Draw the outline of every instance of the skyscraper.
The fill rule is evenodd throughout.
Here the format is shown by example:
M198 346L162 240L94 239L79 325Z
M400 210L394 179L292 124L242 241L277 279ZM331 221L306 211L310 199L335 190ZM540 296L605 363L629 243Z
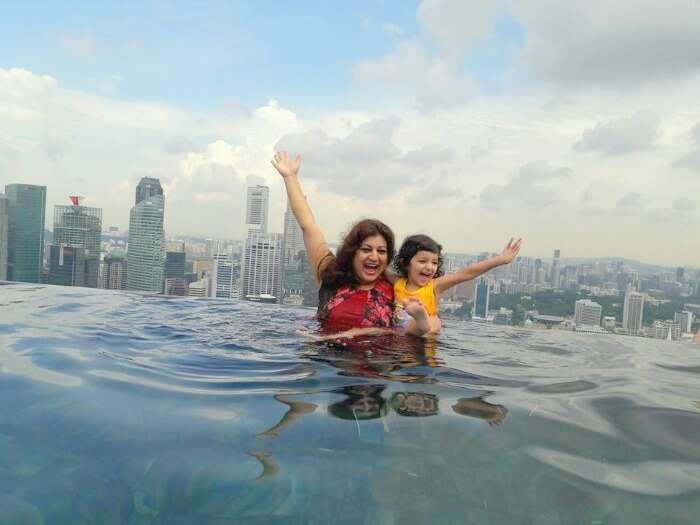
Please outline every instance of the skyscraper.
M635 291L627 290L624 301L623 320L622 328L627 329L630 335L638 335L642 332L643 324L644 295Z
M558 289L560 285L560 252L559 248L554 250L552 265L551 270L551 282L553 288Z
M186 256L183 245L183 251L167 251L165 254L164 277L164 293L167 295L185 296L187 289L185 279ZM170 245L171 243L166 243Z
M130 212L130 220L127 259L127 289L161 293L163 289L164 257L164 197L158 179L143 178L139 184L141 191L137 187L137 202ZM142 200L138 201L139 196L149 195Z
M241 266L241 298L253 300L277 300L280 296L279 266L281 262L282 238L281 234L267 234L250 232L245 243Z
M76 272L84 272L84 277L76 277L75 281L82 283L72 285L97 288L98 284L101 244L102 212L101 208L88 207L80 205L78 197L71 197L74 205L55 205L54 210L54 216L53 245L59 246L82 247L84 268L76 268ZM66 284L64 279L59 279L63 282L55 282L51 281L52 269L50 265L49 270L49 284ZM64 260L60 258L51 258L53 262Z
M578 325L582 325L599 326L602 313L602 306L595 302L586 299L576 300L575 307L574 322Z
M247 187L246 213L246 223L248 231L252 231L266 233L268 225L269 193L269 187L260 185Z
M692 333L692 326L694 318L694 315L692 311L682 311L674 313L674 322L680 325L681 333Z
M137 186L135 194L135 205L145 200L148 200L152 197L158 195L163 195L163 191L159 179L148 177L143 177Z
M106 289L114 289L123 290L126 286L126 276L127 270L126 253L121 250L114 250L105 257L102 264L101 283L101 288Z
M214 260L214 264L212 288L212 296L220 298L230 298L234 297L234 282L238 272L234 270L233 262L231 256L226 253L218 253L213 256Z
M487 319L489 310L490 283L487 277L481 277L478 281L475 288L474 309L473 317L480 319Z
M86 286L86 267L85 248L82 246L75 246L60 244L51 244L49 247L49 266L48 283L53 285L72 286Z
M288 203L286 211L285 210L282 256L280 268L281 272L282 293L283 297L292 294L301 295L304 287L304 273L305 267L299 253L305 250L302 231Z
M9 219L8 213L9 203L8 199L2 194L0 194L0 280L7 280L7 261L8 241Z
M38 283L40 279L43 257L46 193L46 187L42 186L22 184L11 184L5 186L5 194L8 201L8 238L7 261L7 279L14 281Z

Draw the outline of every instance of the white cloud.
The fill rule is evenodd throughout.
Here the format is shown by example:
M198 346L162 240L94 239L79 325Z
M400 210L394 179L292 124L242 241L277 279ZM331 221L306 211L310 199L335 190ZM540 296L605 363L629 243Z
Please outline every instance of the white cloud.
M503 2L496 0L472 0L468 1L458 0L423 0L417 10L416 18L422 30L427 37L437 42L446 56L457 58L463 57L475 42L485 37L492 30L494 14Z
M374 59L366 59L357 63L353 69L353 76L356 82L362 86L376 90L378 85L387 90L414 98L419 107L427 110L450 108L466 104L472 97L473 83L471 76L462 71L455 60L431 55L423 43L414 39L401 41L393 52L385 56Z
M680 212L691 212L697 210L697 201L686 197L682 197L675 200L673 204L673 210Z
M586 2L563 2L552 0L534 0L526 2L514 2L510 4L518 21L524 25L526 36L524 48L518 62L537 78L571 88L578 89L592 86L632 86L648 82L655 83L660 79L672 79L700 73L700 4L692 1L683 1L670 4L653 0L603 0L593 4Z
M524 165L504 185L492 184L486 186L481 193L480 198L481 204L486 208L499 209L503 206L515 207L540 208L548 207L563 198L564 186L572 177L572 171L567 167L552 169L547 161L536 161Z
M652 147L657 137L660 120L657 114L649 110L643 110L630 117L623 117L598 124L594 127L584 131L581 139L573 146L577 151L592 151L612 155L626 154Z

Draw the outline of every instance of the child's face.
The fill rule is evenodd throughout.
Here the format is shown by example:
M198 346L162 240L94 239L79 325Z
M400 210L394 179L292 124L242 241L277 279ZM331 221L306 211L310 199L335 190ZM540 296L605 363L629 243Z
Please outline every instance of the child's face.
M412 258L407 269L408 279L409 282L417 286L423 286L429 282L435 275L438 269L438 254L429 251L421 250L416 253Z

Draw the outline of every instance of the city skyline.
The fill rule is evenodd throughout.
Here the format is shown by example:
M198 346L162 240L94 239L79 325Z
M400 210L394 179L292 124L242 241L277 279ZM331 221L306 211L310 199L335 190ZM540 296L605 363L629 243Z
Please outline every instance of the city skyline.
M697 244L691 233L700 223L700 177L700 108L695 100L700 89L700 8L694 3L638 5L630 0L603 0L600 19L585 1L551 6L538 2L386 1L337 5L302 4L292 11L245 1L228 4L182 5L177 10L104 2L76 14L49 2L44 8L47 21L41 32L20 22L33 15L31 5L11 4L0 23L5 45L0 47L0 184L25 183L47 186L49 209L80 188L87 206L104 208L103 224L127 228L136 183L143 177L159 178L168 197L165 220L169 231L185 235L244 239L246 227L237 219L245 204L245 186L266 185L270 188L269 224L282 224L286 204L282 182L268 163L276 147L303 155L301 177L309 202L330 243L360 217L377 217L393 228L398 239L415 232L428 233L452 252L496 251L512 236L525 238L522 255L544 255L556 248L573 257L619 257L673 266L698 266ZM294 40L286 37L289 26L304 29ZM555 27L573 27L562 35Z

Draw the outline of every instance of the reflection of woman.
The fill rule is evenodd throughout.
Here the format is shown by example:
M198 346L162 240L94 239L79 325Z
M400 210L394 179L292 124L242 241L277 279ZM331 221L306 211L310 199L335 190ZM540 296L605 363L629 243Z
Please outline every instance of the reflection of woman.
M393 286L384 279L383 274L394 255L394 235L390 228L378 220L366 219L357 223L345 237L336 255L332 254L305 198L298 177L300 158L292 159L285 152L275 154L272 163L283 178L290 206L302 231L309 263L320 286L318 314L326 330L333 332L361 328L369 329L388 328L393 324Z
M335 392L347 395L346 399L332 404L327 407L330 414L341 419L352 420L366 420L379 418L385 416L387 412L387 408L386 401L381 394L386 387L383 385L354 385L345 387Z

